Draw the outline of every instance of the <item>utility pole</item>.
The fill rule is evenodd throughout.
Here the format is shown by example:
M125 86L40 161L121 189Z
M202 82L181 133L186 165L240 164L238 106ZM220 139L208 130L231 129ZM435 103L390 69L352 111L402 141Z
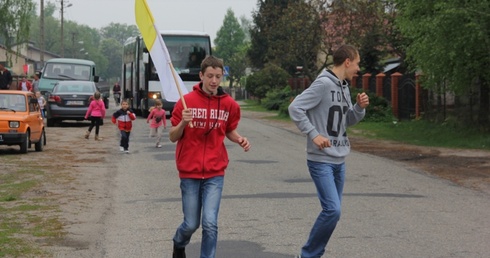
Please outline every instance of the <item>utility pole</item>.
M44 0L41 0L40 7L40 57L41 67L45 66L44 65L44 54L45 48L44 44L45 42L45 38L44 31L45 33L44 26Z
M61 2L61 6L60 10L61 16L61 37L60 41L61 47L61 57L64 57L64 24L64 0L60 0Z
M71 3L67 3L67 5L65 6L64 0L60 0L61 4L60 12L61 12L61 47L61 56L64 57L64 11L65 7L68 8L66 7L71 7L72 5Z

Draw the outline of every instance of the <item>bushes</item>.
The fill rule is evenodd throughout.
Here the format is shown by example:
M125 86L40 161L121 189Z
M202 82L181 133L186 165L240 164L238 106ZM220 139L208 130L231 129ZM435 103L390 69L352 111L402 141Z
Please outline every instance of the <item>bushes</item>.
M391 107L386 99L382 97L377 96L373 93L368 91L366 93L369 97L369 103L370 103L366 109L366 115L363 121L376 122L390 122L396 120L393 116ZM364 92L362 89L352 88L350 89L351 95L351 99L352 103L356 103L356 97L358 93Z
M267 93L276 89L280 89L287 85L288 85L289 74L283 69L276 65L272 64L266 64L265 68L253 74L248 77L246 85L246 89L250 94L259 99L259 102L266 97Z

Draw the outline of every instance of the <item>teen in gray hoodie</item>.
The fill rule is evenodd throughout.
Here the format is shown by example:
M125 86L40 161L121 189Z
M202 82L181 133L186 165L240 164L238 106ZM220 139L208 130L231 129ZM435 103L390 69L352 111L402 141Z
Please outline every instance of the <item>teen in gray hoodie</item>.
M369 103L369 99L366 93L358 94L356 98L356 104L352 105L348 81L359 71L360 57L358 51L352 46L344 45L334 52L333 56L334 66L331 70L324 70L310 86L292 101L289 107L289 115L301 132L307 136L307 163L310 174L315 184L322 208L321 212L312 228L308 239L301 251L300 258L319 258L324 254L326 246L333 232L340 217L342 195L345 177L345 158L350 152L350 144L347 134L347 127L355 124L362 120L365 115L365 109Z

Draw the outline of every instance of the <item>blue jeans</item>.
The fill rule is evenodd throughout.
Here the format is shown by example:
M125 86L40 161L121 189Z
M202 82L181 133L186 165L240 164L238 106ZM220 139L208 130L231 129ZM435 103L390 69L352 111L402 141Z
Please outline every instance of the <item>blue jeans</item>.
M181 179L180 185L182 196L182 205L184 216L184 221L177 229L173 239L174 245L180 248L185 247L190 241L192 235L199 227L202 213L202 225L201 258L214 258L216 251L218 228L217 222L224 181L224 176L220 176L207 179Z
M127 132L123 130L120 130L121 136L120 142L120 146L124 148L124 150L128 150L129 146L129 141L130 133L132 132Z
M326 246L340 218L341 212L341 204L343 189L345 178L345 163L339 164L321 163L308 160L307 163L311 177L316 187L318 196L322 209L315 222L312 228L308 239L306 243L302 248L301 253L301 258L319 258L324 254Z

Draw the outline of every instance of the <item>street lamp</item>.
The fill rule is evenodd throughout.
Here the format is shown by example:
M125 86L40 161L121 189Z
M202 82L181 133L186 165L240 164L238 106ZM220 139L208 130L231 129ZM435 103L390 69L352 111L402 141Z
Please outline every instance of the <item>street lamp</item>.
M61 7L60 11L61 15L61 43L61 56L64 57L64 22L64 9L72 6L72 4L71 3L67 3L66 7L64 1L65 0L61 0Z

